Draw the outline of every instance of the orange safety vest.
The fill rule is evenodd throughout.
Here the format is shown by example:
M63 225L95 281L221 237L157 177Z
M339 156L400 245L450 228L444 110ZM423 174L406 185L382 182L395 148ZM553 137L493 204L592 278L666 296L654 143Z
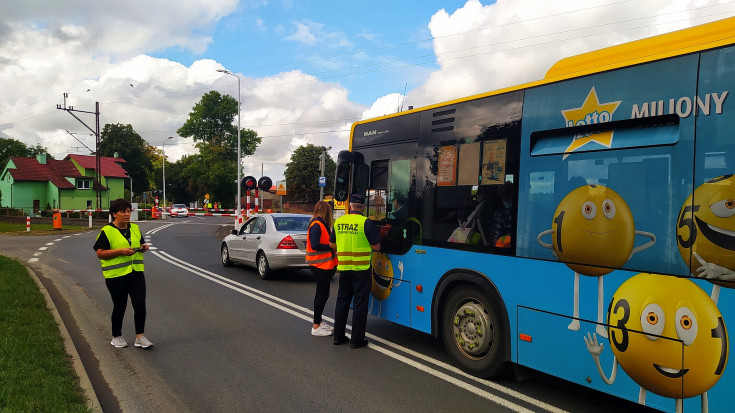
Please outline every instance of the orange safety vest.
M306 257L306 263L320 269L331 270L337 266L337 256L331 251L318 251L313 249L307 232ZM323 223L315 219L310 223L309 228L310 229L312 225L317 224L320 226L321 234L319 242L322 244L329 244L329 233Z

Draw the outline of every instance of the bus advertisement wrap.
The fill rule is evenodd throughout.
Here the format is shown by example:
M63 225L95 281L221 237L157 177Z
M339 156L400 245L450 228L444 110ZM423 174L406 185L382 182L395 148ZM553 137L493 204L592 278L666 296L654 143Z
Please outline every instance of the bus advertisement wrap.
M735 17L678 32L566 59L549 72L550 79L353 124L350 150L368 176L366 212L381 230L381 251L372 256L373 283L370 314L438 337L459 368L481 377L496 377L513 363L664 411L728 411L735 401L735 369L727 367L730 350L727 324L735 322L735 103ZM355 193L346 180L334 192ZM653 46L657 53L648 53L641 45ZM601 69L593 70L592 56Z

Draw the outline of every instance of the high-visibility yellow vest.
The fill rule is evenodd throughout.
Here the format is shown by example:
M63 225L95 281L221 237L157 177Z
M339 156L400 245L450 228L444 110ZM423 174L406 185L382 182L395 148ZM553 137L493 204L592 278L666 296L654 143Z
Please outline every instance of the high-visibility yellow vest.
M364 227L367 217L357 214L346 214L336 220L334 225L338 259L338 270L364 270L370 268L372 248L364 233Z
M337 257L332 254L332 251L322 251L314 250L307 232L306 258L306 263L315 267L326 270L332 270L337 264ZM323 223L315 219L309 224L309 229L314 225L318 225L321 230L321 234L319 242L322 244L329 244L329 233Z
M131 256L120 256L109 259L100 259L104 278L114 278L126 275L134 271L144 272L143 256L142 252L137 252ZM140 231L137 224L129 223L131 239L130 245L117 228L110 225L104 226L97 238L104 232L110 244L110 249L137 248L141 246L140 242L141 236Z

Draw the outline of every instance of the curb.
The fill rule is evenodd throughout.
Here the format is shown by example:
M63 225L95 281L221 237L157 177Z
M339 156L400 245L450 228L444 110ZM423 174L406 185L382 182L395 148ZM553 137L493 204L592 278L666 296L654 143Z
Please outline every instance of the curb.
M47 290L43 285L34 271L26 266L27 271L32 277L39 288L40 292L44 295L47 305L58 325L64 344L67 353L71 359L72 365L78 377L80 386L87 401L87 405L94 413L103 412L98 398L80 358L78 352L58 311Z

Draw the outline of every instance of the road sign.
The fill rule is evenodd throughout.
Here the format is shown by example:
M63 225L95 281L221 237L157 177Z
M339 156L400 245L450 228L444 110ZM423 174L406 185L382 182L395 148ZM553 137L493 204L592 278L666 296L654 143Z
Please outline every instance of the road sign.
M319 187L326 187L326 178L322 176L323 177L319 177Z
M286 181L278 181L276 184L276 195L283 196L287 195L286 185Z
M347 201L339 201L335 200L334 203L334 209L337 210L344 210L346 209Z

